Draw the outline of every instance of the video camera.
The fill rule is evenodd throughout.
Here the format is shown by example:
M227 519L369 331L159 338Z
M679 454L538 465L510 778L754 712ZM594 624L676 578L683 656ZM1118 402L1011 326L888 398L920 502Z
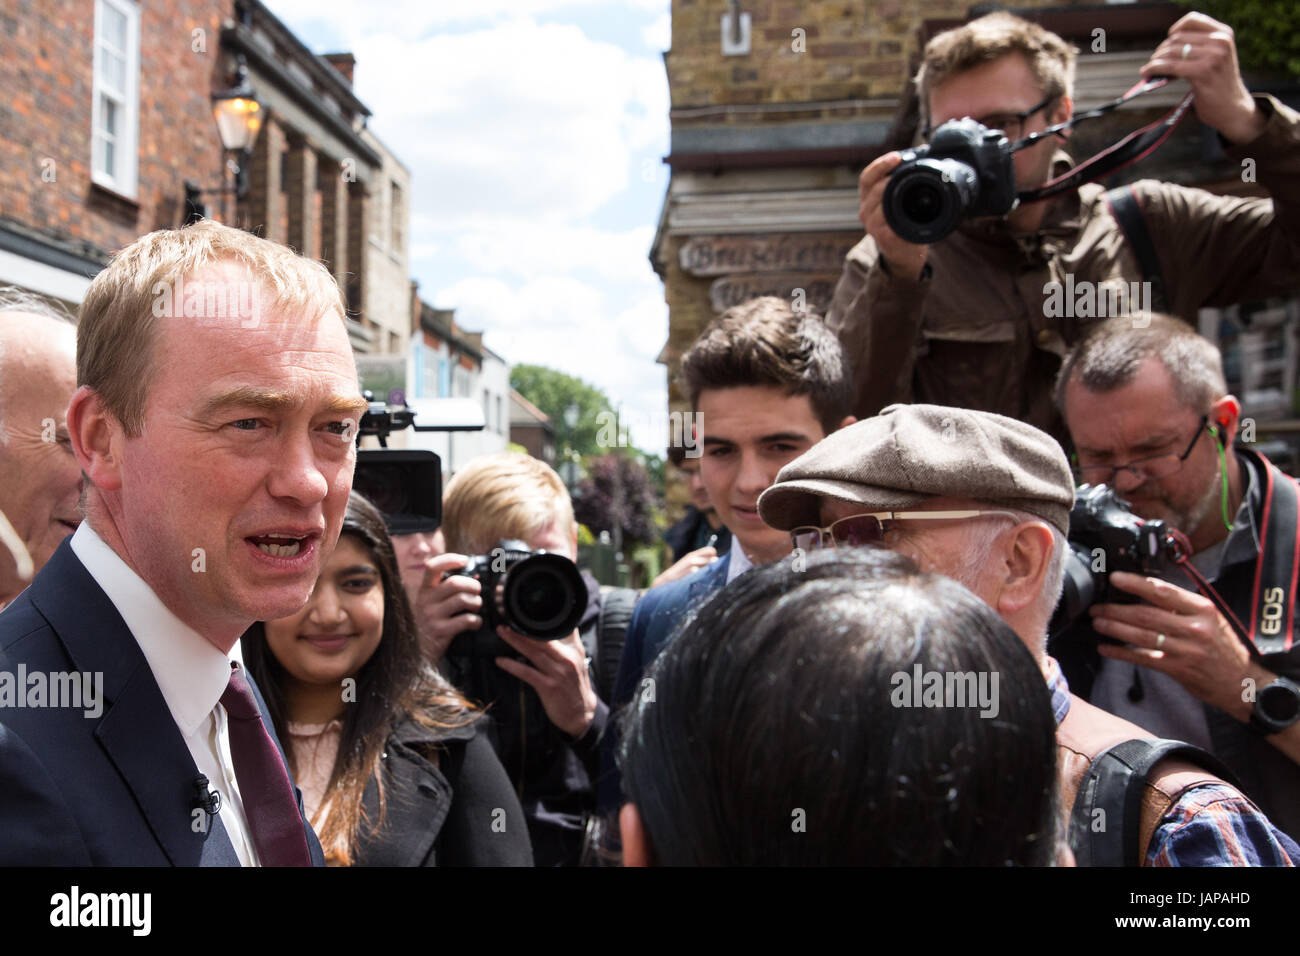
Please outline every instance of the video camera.
M1156 576L1174 566L1181 553L1181 545L1162 521L1141 519L1133 514L1128 505L1108 485L1079 485L1070 518L1069 546L1071 552L1065 567L1063 593L1049 625L1048 634L1054 638L1063 633L1094 603L1140 603L1136 596L1111 586L1109 576L1114 570ZM1100 635L1100 639L1109 643L1121 643Z
M453 639L447 650L448 658L518 656L496 633L496 627L503 625L527 637L547 641L565 638L576 628L586 610L588 592L577 565L566 556L531 549L521 540L501 540L489 554L471 557L463 570L449 572L443 576L464 575L479 581L483 598L481 628L472 632L463 632Z
M442 469L440 457L433 451L417 449L387 449L387 439L391 433L409 428L419 432L437 431L442 432L483 430L482 411L469 399L436 399L424 404L419 413L436 420L431 424L416 424L417 410L407 405L400 390L390 391L387 402L375 401L372 391L362 392L369 405L359 424L357 441L368 435L376 437L382 448L358 450L353 488L372 502L384 516L390 535L435 531L441 525Z
M935 243L951 233L963 218L1004 215L1014 209L1017 199L1011 144L1002 130L990 130L971 118L948 121L937 128L929 144L902 152L903 159L890 176L882 201L885 217L891 229L904 241L920 244Z

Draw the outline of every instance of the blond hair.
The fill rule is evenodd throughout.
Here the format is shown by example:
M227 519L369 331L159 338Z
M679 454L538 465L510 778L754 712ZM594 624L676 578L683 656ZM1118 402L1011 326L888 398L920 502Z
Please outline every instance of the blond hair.
M77 344L77 384L91 387L132 438L143 431L148 383L154 374L158 287L173 288L205 267L228 262L245 268L261 287L271 290L273 307L288 314L314 310L314 316L333 311L342 322L345 310L337 284L325 267L275 242L206 219L181 229L158 230L141 237L122 249L92 282L79 309Z
M1043 97L1064 95L1072 96L1076 55L1076 49L1060 37L1037 24L1005 12L996 12L935 36L927 43L915 81L923 127L930 124L929 95L934 88L956 75L1012 53L1022 53L1041 88Z
M444 496L442 526L448 551L471 555L485 553L501 539L529 540L557 522L568 533L575 528L572 504L567 489L555 471L540 460L515 452L502 452L478 457L458 472L447 485Z

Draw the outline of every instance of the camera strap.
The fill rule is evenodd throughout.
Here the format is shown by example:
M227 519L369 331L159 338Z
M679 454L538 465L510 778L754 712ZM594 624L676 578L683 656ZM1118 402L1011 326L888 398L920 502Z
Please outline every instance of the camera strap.
M1178 566L1189 574L1201 592L1214 603L1245 643L1261 655L1286 652L1291 649L1295 623L1294 596L1300 569L1300 492L1294 479L1277 472L1263 456L1241 448L1237 453L1251 458L1264 485L1262 514L1259 528L1260 552L1251 589L1241 589L1230 606L1190 562L1186 549L1175 559Z
M1035 189L1018 192L1017 197L1021 203L1043 200L1075 188L1084 183L1099 179L1149 155L1165 142L1185 115L1193 100L1193 94L1189 91L1177 105L1161 118L1132 132L1105 149ZM1143 94L1161 88L1171 80L1166 77L1158 77L1139 83L1117 99L1042 131L1020 139L1009 147L1012 152L1026 148L1047 137L1086 120L1099 117Z

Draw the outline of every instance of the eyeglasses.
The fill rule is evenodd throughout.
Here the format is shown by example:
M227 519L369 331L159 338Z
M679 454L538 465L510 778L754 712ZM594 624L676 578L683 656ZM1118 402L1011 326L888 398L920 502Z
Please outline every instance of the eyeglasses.
M1079 481L1091 484L1105 484L1113 486L1115 477L1120 470L1126 470L1135 478L1159 479L1176 473L1192 451L1208 423L1208 415L1203 415L1191 440L1182 454L1168 454L1145 457L1119 465L1095 465L1081 466L1076 463L1075 474Z
M794 546L804 551L841 547L881 546L888 528L887 523L904 520L959 520L985 516L1005 516L1016 520L1017 516L1011 512L996 510L957 510L953 511L910 511L865 513L842 518L825 527L802 526L792 529L790 533Z
M1054 93L1049 95L1034 107L1024 112L1017 113L1013 112L996 113L975 119L978 123L989 129L1001 129L1011 141L1018 139L1023 131L1023 125L1028 118L1047 107L1062 94ZM930 139L937 127L927 126L922 129L922 136L926 141Z

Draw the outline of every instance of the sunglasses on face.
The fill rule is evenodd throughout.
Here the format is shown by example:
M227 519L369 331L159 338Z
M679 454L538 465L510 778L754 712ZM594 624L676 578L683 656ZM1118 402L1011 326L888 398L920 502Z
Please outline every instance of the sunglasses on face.
M1017 521L1017 516L1011 512L996 510L956 510L952 511L891 511L859 514L839 519L826 527L802 526L792 529L790 533L795 547L806 551L842 547L882 546L887 533L895 522L913 520L965 520L987 516L1005 516Z

